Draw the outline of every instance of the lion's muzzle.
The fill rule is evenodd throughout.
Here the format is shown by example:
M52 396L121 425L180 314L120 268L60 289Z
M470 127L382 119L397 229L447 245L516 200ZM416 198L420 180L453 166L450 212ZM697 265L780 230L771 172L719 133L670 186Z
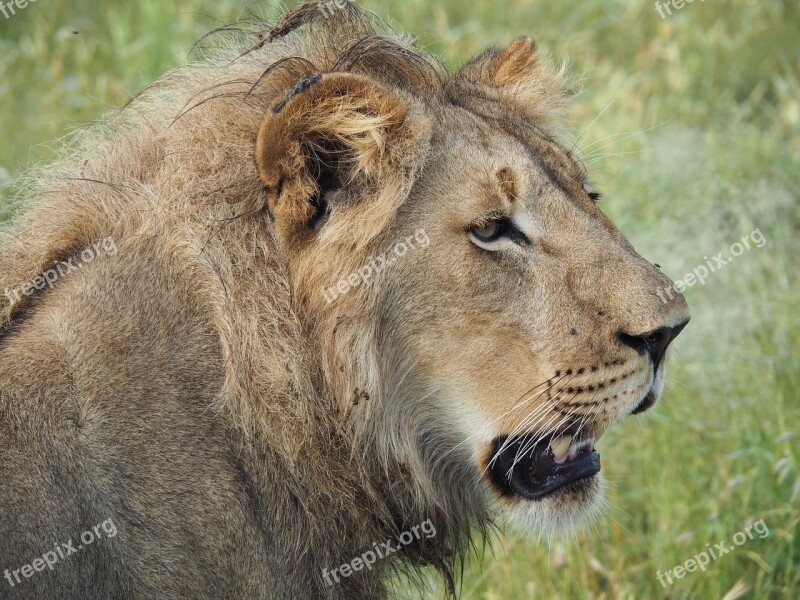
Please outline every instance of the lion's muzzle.
M505 496L517 495L530 500L537 500L567 485L593 476L600 471L600 455L594 448L594 437L587 434L564 434L559 436L528 434L511 439L506 436L496 438L493 443L488 468L490 479L498 491Z

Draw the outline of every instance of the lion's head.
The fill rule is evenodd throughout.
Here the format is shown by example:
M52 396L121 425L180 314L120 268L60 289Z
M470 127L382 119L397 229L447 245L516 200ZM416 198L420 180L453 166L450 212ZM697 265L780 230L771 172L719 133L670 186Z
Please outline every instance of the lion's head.
M596 442L610 425L652 406L662 392L667 347L690 319L686 303L679 295L664 304L655 293L671 281L635 251L599 208L581 163L551 132L550 113L560 102L558 77L549 71L531 39L521 38L505 49L487 51L450 76L406 49L383 42L383 60L357 72L322 72L303 64L292 89L272 106L260 129L256 160L303 319L322 352L326 384L357 433L365 428L390 460L417 469L419 487L437 489L440 478L486 498L513 517L525 518L547 531L559 530L595 506L603 490Z
M662 393L666 348L690 318L683 296L658 296L672 282L639 255L597 207L583 167L554 130L554 112L562 106L561 82L528 38L485 52L453 74L412 40L389 33L349 2L309 3L289 12L275 25L257 20L220 31L235 38L199 63L169 74L135 98L127 109L29 182L37 203L0 252L0 289L13 289L110 235L119 245L119 264L101 273L160 300L151 316L172 309L199 322L208 344L189 365L168 319L156 320L143 331L131 325L121 346L162 347L142 340L164 340L171 353L143 358L137 378L121 368L119 389L140 390L128 381L170 374L181 360L189 382L197 372L215 378L210 390L175 389L174 398L226 421L213 427L232 436L226 446L246 467L247 503L265 522L249 539L276 556L270 581L280 581L286 597L380 597L382 565L330 591L320 570L347 561L375 542L429 520L437 533L402 550L413 565L434 564L448 576L467 546L474 526L487 528L493 510L548 533L570 525L598 503L602 487L595 443L611 424L650 407ZM0 339L9 337L47 294L54 306L66 286L52 290L0 295ZM115 323L93 326L98 336L114 338ZM202 514L189 530L212 527ZM156 412L171 432L170 416ZM185 289L183 300L164 300ZM161 401L146 395L142 407ZM168 447L173 458L185 450Z

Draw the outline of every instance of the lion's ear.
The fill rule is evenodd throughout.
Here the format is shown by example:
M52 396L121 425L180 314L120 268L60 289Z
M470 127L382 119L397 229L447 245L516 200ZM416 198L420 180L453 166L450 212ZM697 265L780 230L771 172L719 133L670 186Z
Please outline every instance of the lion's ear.
M336 216L350 211L349 228L340 227L334 234L340 239L349 237L351 244L360 246L368 241L369 233L381 228L404 200L409 176L418 167L429 141L430 128L410 105L369 78L351 73L332 73L323 75L316 74L298 83L284 100L277 104L263 121L257 138L256 159L259 176L268 193L268 200L280 234L306 240L320 230L319 234L335 235L328 230L336 227Z
M484 113L496 114L501 111L511 109L528 119L536 121L546 121L566 103L563 93L565 86L563 70L556 73L540 54L533 39L528 37L520 37L505 48L491 48L465 64L455 75L449 90L450 96L457 104L464 105Z

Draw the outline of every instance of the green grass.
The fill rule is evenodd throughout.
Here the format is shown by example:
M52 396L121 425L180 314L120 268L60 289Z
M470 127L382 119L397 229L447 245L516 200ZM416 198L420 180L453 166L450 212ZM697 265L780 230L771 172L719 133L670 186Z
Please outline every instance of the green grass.
M579 535L547 548L508 530L467 567L462 598L475 600L549 598L721 598L738 585L747 598L800 598L800 508L800 334L798 265L800 261L800 7L795 0L694 2L662 21L650 1L638 1L396 0L365 3L400 29L412 32L454 66L487 45L507 42L520 34L530 34L557 59L570 58L575 72L582 73L584 90L571 110L570 121L581 133L603 112L581 141L595 185L604 192L603 206L644 256L660 264L672 278L680 278L758 227L769 241L763 248L750 249L686 293L694 317L676 343L666 395L656 409L611 431L602 441L604 471L612 483L609 497L615 508ZM26 164L50 157L54 140L117 105L169 67L181 63L196 38L219 21L238 17L248 5L232 0L104 2L39 0L11 19L0 21L0 185L9 183ZM655 575L675 566L762 518L771 534L749 542L664 590ZM13 184L0 190L0 220L10 215Z

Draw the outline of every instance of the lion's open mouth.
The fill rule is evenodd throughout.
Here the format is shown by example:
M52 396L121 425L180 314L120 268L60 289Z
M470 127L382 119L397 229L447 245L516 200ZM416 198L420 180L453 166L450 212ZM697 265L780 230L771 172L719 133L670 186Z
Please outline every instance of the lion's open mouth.
M600 455L594 448L594 436L587 434L570 434L566 433L556 437L546 436L537 441L538 434L527 434L509 440L508 436L497 437L493 442L489 465L489 472L492 482L503 495L518 495L531 500L539 499L569 484L591 477L600 471Z

